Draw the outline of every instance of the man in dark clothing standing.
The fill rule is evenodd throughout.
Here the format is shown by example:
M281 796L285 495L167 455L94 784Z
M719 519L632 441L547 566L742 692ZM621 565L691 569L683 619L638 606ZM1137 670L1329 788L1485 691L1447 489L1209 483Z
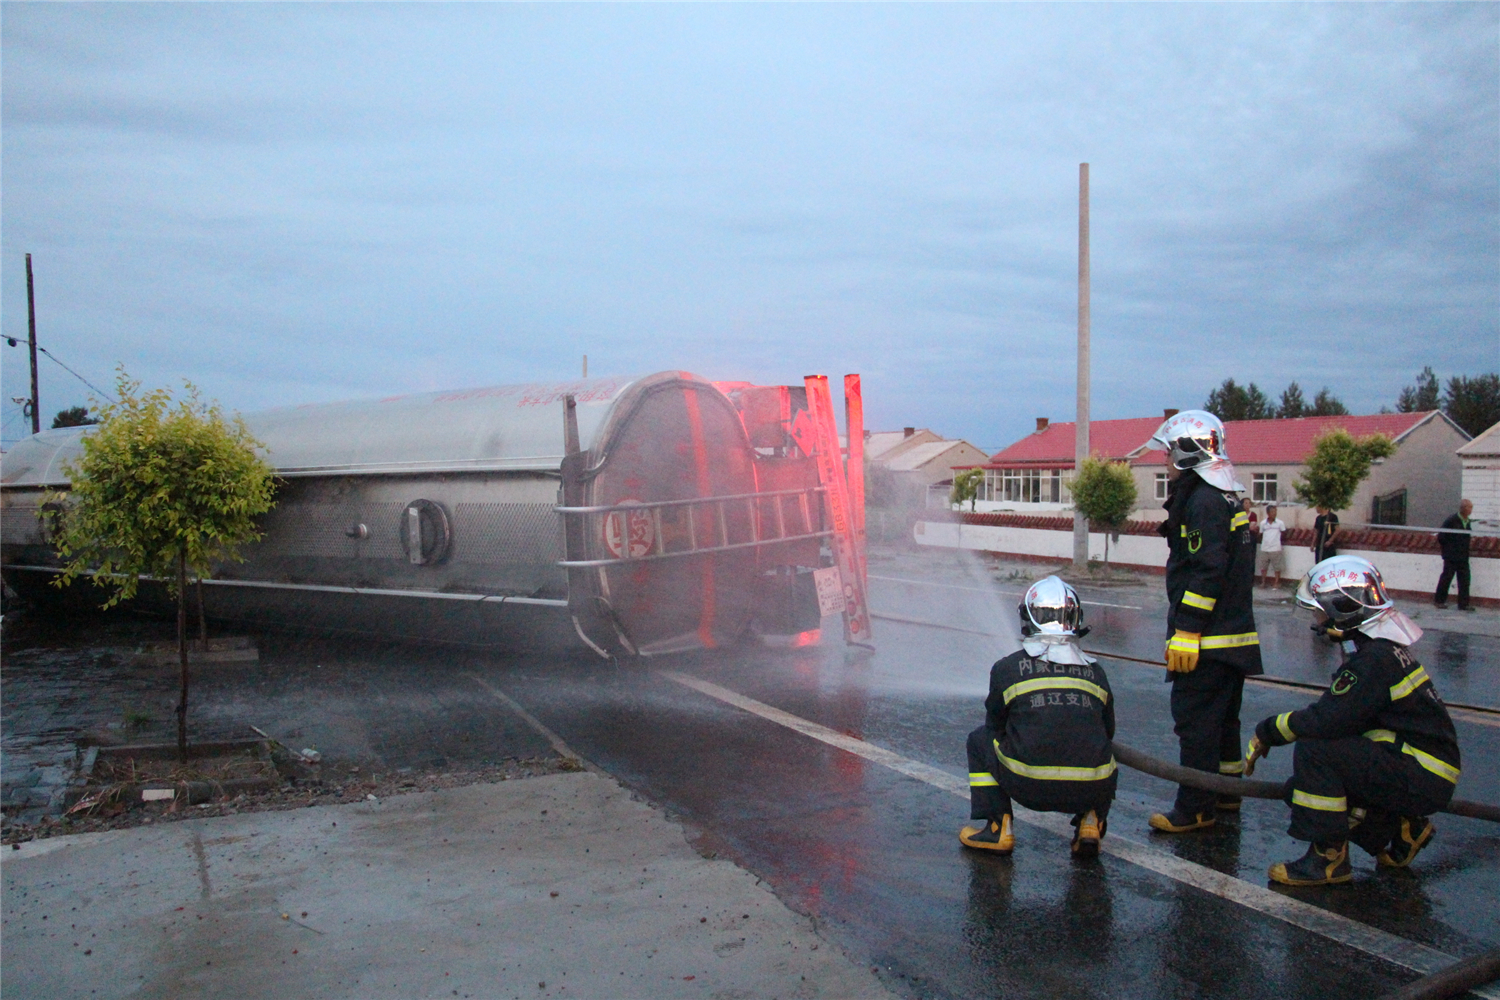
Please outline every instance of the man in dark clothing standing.
M1292 810L1290 836L1310 843L1303 858L1273 865L1268 872L1272 881L1290 885L1324 885L1352 881L1347 847L1350 840L1374 856L1380 867L1407 867L1436 832L1429 816L1447 806L1459 778L1461 765L1456 729L1429 676L1410 648L1421 636L1421 630L1393 606L1377 568L1362 558L1342 555L1313 566L1298 588L1297 605L1320 613L1320 630L1333 641L1352 641L1356 651L1342 662L1321 699L1303 709L1266 718L1257 727L1246 757L1246 774L1271 747L1294 743L1293 775L1283 792Z
M1456 576L1458 585L1458 609L1468 611L1474 610L1470 602L1470 569L1469 564L1470 542L1470 517L1473 507L1471 500L1463 499L1459 511L1445 520L1441 527L1448 530L1438 532L1438 539L1442 555L1443 565L1438 585L1434 595L1434 605L1439 608L1446 607L1448 589Z
M1168 452L1170 484L1166 506L1169 515L1161 527L1169 546L1166 580L1169 602L1166 660L1172 684L1171 705L1182 765L1206 772L1237 776L1243 773L1239 715L1245 676L1262 673L1260 648L1252 611L1255 551L1246 515L1234 493L1242 489L1228 459L1222 422L1206 411L1184 411L1167 420L1152 439L1152 444ZM1173 809L1149 818L1152 829L1175 834L1214 826L1216 809L1238 810L1239 799L1180 785Z
M1318 512L1314 527L1312 550L1315 564L1336 555L1336 538L1340 530L1338 515L1327 508L1321 506L1316 508Z

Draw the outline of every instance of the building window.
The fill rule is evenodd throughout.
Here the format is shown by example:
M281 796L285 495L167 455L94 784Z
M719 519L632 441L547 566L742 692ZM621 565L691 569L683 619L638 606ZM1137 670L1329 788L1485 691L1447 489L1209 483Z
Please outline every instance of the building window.
M1156 499L1162 500L1166 499L1168 495L1169 480L1167 473L1156 473L1154 480L1154 494Z
M1404 488L1385 495L1374 497L1372 503L1371 523L1378 525L1405 525L1407 516L1407 490Z
M1059 503L1063 494L1062 472L1058 469L1033 469L1009 468L987 473L986 480L991 489L994 500L1016 503Z
M1252 474L1252 501L1257 502L1273 503L1279 500L1278 491L1278 473L1261 473L1257 472Z

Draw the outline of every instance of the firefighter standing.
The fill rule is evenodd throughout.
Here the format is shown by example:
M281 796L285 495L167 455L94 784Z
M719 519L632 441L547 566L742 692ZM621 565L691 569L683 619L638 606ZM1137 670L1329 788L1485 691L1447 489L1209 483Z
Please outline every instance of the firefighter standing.
M1072 813L1076 832L1071 846L1075 856L1096 856L1118 780L1111 742L1114 732L1114 701L1105 672L1076 644L1083 634L1081 603L1072 587L1054 575L1032 584L1019 607L1023 648L992 665L985 724L968 735L971 818L980 822L963 827L959 838L965 846L1008 854L1014 847L1012 799L1031 809Z
M1240 709L1245 677L1262 673L1261 656L1252 607L1255 549L1248 518L1235 494L1242 489L1226 453L1223 423L1206 411L1183 411L1166 420L1150 441L1168 453L1170 483L1163 530L1169 545L1166 580L1169 601L1166 658L1172 688L1171 707L1183 767L1238 777L1245 767L1240 755ZM1216 809L1238 810L1240 799L1180 785L1172 810L1150 817L1151 828L1175 834L1214 826Z
M1297 605L1320 612L1324 620L1317 628L1334 641L1351 640L1356 651L1344 661L1322 698L1306 708L1268 718L1258 724L1246 758L1248 774L1269 748L1295 741L1292 777L1286 785L1286 798L1291 807L1290 836L1311 843L1303 858L1270 867L1271 880L1290 885L1320 885L1352 881L1347 842L1351 840L1376 858L1381 867L1407 867L1435 833L1429 816L1448 805L1461 770L1456 730L1429 677L1409 648L1423 633L1392 604L1377 568L1361 557L1337 556L1313 566L1298 588Z

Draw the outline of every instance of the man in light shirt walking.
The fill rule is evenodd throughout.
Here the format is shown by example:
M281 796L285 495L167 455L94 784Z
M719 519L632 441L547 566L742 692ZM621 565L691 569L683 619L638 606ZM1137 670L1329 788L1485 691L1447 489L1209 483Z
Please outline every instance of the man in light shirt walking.
M1281 587L1281 577L1284 567L1284 553L1281 539L1287 525L1277 517L1277 506L1271 505L1267 507L1265 520L1260 524L1260 544L1257 559L1257 575L1261 577L1262 586L1269 586L1270 572L1274 570L1275 587Z

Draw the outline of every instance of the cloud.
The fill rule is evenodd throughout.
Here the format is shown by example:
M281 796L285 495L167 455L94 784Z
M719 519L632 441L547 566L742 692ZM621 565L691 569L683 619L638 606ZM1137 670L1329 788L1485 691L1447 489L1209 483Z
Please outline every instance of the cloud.
M1022 6L14 5L3 22L1 314L8 334L25 328L23 252L36 253L42 340L97 383L121 360L151 385L189 377L233 408L571 375L586 351L595 373L685 367L715 377L790 382L807 372L863 371L872 424L923 424L995 447L1023 433L1035 414L1066 419L1072 408L1078 162L1092 163L1096 416L1127 416L1198 403L1223 377L1332 386L1356 411L1386 404L1424 363L1446 373L1493 370L1499 337L1500 75L1492 56L1500 15L1493 6L1176 5ZM45 412L84 398L60 371L43 381ZM4 349L4 396L24 393L25 365Z

